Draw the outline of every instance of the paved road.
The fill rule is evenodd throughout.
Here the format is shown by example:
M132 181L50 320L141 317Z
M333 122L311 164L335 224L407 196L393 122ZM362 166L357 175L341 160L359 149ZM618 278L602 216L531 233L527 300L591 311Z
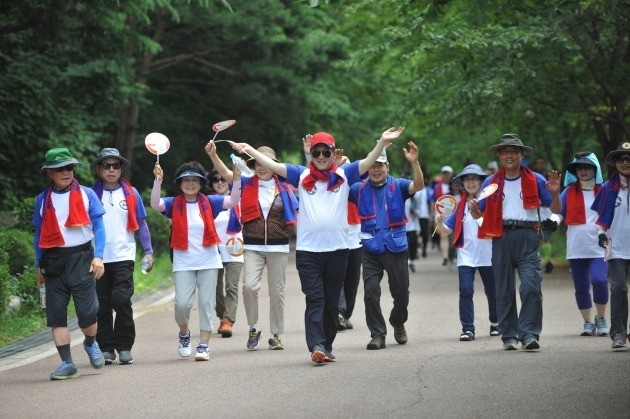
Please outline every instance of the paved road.
M186 417L202 415L212 417L517 417L626 418L630 416L630 351L611 352L609 338L580 337L581 320L575 305L569 272L555 272L544 279L544 325L540 352L503 351L500 339L488 336L487 309L479 279L475 299L476 306L477 340L459 343L457 272L446 270L436 253L430 253L428 259L417 262L417 272L411 275L410 319L407 325L409 343L403 346L395 343L391 329L385 350L366 351L369 335L363 315L362 292L353 321L356 329L340 332L333 348L339 362L318 366L311 363L305 346L303 323L304 301L293 262L289 264L287 287L285 351L269 351L265 346L254 352L246 351L247 328L241 303L234 337L227 339L213 337L210 343L212 353L209 363L180 358L177 353L177 328L173 320L171 295L147 308L137 320L138 338L133 351L134 365L111 365L99 370L92 369L81 346L73 346L73 354L82 378L62 382L51 382L48 378L59 362L52 343L12 358L0 368L0 417ZM261 324L266 332L268 326L268 295L264 286L261 301ZM382 303L386 311L391 310L391 298L386 297ZM191 330L196 330L195 311Z

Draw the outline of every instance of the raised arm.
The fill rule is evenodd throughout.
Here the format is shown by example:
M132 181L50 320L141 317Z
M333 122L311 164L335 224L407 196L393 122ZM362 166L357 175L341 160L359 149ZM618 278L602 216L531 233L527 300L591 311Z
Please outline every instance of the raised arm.
M381 136L373 150L369 153L367 157L359 162L359 174L362 175L368 171L370 167L374 164L384 148L389 144L390 144L397 138L401 135L404 130L404 126L397 129L393 127L384 132Z
M160 196L161 192L161 186L163 178L163 171L159 163L156 163L154 167L153 173L155 177L153 188L151 194L151 202L150 200L151 207L159 212L163 212L165 209L165 205L163 200Z
M241 175L240 171L236 165L233 165L233 171L232 188L230 196L225 196L223 206L226 210L232 208L238 204L240 200L241 196Z
M555 170L552 170L548 176L548 181L546 184L546 189L551 193L552 199L551 206L550 204L549 208L553 213L558 214L561 212L562 206L559 190L560 190L560 181L562 175Z
M413 175L413 181L409 188L409 194L411 195L418 191L422 190L424 187L424 177L419 163L418 158L419 153L418 148L413 142L409 141L408 144L409 150L403 148L403 150L405 157L410 164L412 169Z
M286 167L284 164L276 162L270 158L259 152L248 144L246 143L232 143L232 148L240 154L244 153L249 155L254 158L257 162L269 170L282 177L286 179L287 173Z
M213 164L214 168L216 168L219 174L229 183L233 183L233 174L231 170L225 165L218 155L216 151L216 144L211 139L204 148L206 152L210 158Z

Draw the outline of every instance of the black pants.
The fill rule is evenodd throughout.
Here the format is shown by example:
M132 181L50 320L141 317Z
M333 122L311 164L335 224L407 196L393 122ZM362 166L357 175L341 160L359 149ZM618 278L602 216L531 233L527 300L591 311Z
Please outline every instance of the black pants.
M358 288L361 276L362 248L358 248L349 250L348 260L343 287L340 297L339 306L339 311L347 320L352 316L355 305Z
M136 336L131 298L134 293L133 273L135 261L121 261L104 264L106 272L101 279L96 282L96 289L100 307L98 313L98 326L96 339L102 351L107 352L131 350ZM115 324L113 316L114 310L116 313Z
M305 320L306 338L307 346L311 352L316 345L323 345L328 351L332 351L332 345L337 334L338 312L339 298L345 275L349 249L341 249L336 251L322 252L296 251L296 265L300 278L302 290L306 298Z
M383 254L374 254L364 251L363 257L364 298L366 314L366 322L371 333L371 337L385 339L387 332L386 324L380 307L381 288L380 284L385 271L387 273L390 293L393 298L394 304L388 321L393 326L402 326L408 320L409 288L409 272L407 264L408 252L392 253L386 250Z
M427 251L426 253L428 242L429 244L430 234L429 219L427 218L420 218L420 227L421 229L420 234L422 242L422 257L426 257L427 253Z
M408 245L409 260L413 261L417 259L418 255L418 241L417 232L415 231L407 231L406 233L407 237Z

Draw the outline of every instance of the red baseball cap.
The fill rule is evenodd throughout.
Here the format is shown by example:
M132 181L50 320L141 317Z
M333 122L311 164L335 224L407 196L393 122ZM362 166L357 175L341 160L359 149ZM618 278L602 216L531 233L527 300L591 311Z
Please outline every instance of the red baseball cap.
M319 144L323 144L331 148L335 148L335 141L332 135L328 133L324 132L319 132L315 134L314 134L311 141L311 148Z

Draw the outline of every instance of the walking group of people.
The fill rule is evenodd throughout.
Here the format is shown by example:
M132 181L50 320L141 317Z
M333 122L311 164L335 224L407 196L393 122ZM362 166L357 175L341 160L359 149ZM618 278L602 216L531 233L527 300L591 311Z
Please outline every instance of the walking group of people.
M398 345L407 343L409 276L419 231L427 230L423 221L421 228L409 229L410 214L428 214L427 197L417 146L410 141L402 151L412 170L412 179L391 177L386 149L404 132L402 128L385 131L365 158L351 163L329 133L321 132L303 138L307 166L280 163L271 147L253 147L246 143L232 143L233 150L246 156L253 175L245 177L236 164L230 169L219 158L213 140L204 147L214 168L208 173L200 162L186 162L176 170L174 180L179 190L177 196L160 197L164 171L156 162L150 206L172 220L170 242L175 294L174 314L178 329L178 350L180 357L192 356L190 314L196 294L199 312L199 338L194 357L198 362L210 359L210 339L218 317L218 334L230 338L237 315L239 279L243 272L242 290L248 328L247 350L257 350L264 335L258 317L258 298L265 266L270 296L269 349L283 350L285 279L291 234L296 234L296 265L305 299L305 337L311 360L316 363L334 362L333 345L337 331L350 327L362 265L366 322L371 334L367 350L386 348L387 325L380 306L381 281L386 272L394 304L388 320ZM561 214L568 226L567 256L571 265L578 307L584 319L583 335L608 335L605 313L608 297L606 271L611 275L611 335L613 348L625 347L628 323L627 278L630 256L629 215L630 143L624 143L605 158L617 171L603 184L600 165L593 153L578 153L567 168L566 189L560 194L561 174L552 170L547 179L520 164L533 151L514 134L506 134L489 151L500 159L500 168L491 175L472 163L454 178L461 195L456 212L448 218L437 217L438 227L444 237L452 233L459 273L461 341L475 339L473 296L475 271L479 269L488 301L491 336L501 336L504 349L538 349L542 323L542 275L539 250L542 219L551 213ZM74 178L74 167L80 164L65 147L48 150L42 170L52 181L37 198L33 220L39 284L46 284L46 315L61 361L51 380L74 378L79 375L71 355L67 315L68 301L73 298L86 352L94 369L110 363L131 364L135 331L131 301L137 234L150 271L153 265L151 239L142 198L122 176L131 164L114 148L103 148L89 168L99 177L91 189L80 185ZM476 194L489 184L497 184L497 192L479 201ZM519 273L521 309L517 311L515 271ZM596 306L597 315L591 319L592 301ZM202 192L209 183L212 193Z

